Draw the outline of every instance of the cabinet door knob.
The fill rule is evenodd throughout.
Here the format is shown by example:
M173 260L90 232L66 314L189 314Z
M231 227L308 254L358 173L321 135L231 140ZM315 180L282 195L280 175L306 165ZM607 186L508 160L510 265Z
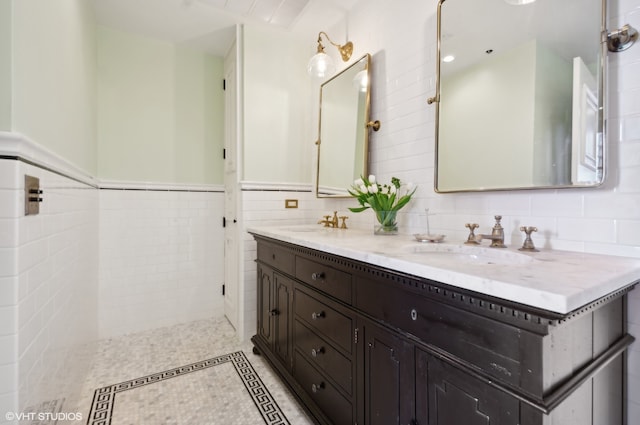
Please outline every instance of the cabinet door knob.
M276 309L272 309L271 311L270 309L270 315L273 316L277 316L279 313L280 312Z
M316 319L324 318L325 316L325 312L323 311L321 311L317 313L315 312L313 312L311 316L313 320L318 320Z
M313 393L317 393L325 387L324 382L322 382L318 384L312 384L312 391Z
M316 272L312 273L311 277L313 281L323 280L325 275L324 276L324 272Z
M410 313L411 317L412 320L415 321L417 320L418 313L417 313L416 309L412 309Z
M320 348L315 349L317 348L312 349L311 352L312 357L316 357L319 355L324 353L324 348L322 347L318 347Z

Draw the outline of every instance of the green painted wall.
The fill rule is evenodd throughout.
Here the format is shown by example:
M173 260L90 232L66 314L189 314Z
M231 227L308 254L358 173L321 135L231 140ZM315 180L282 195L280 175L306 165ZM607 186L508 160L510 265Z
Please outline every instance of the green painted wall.
M223 59L177 45L130 34L104 27L98 28L98 116L99 178L109 180L210 184L223 183L223 164L222 160L224 112L224 94L222 89Z
M11 0L0 0L0 131L11 131L11 100L12 96L11 83L11 34L12 30L11 13Z
M312 163L314 144L317 137L317 128L309 132L312 107L318 108L317 104L311 104L312 89L316 90L306 72L306 64L313 52L309 53L308 40L291 37L291 35L280 31L246 25L244 29L244 97L243 101L244 117L243 180L250 181L310 183L315 169Z
M83 0L48 1L36 0L12 0L12 93L11 130L20 133L93 175L96 171L97 157L95 138L96 73L95 38L95 23L91 2ZM0 56L6 55L6 47L0 47ZM4 115L5 125L7 113L5 109L0 115ZM2 12L8 7L4 0ZM0 81L4 78L0 70ZM0 32L7 32L3 27Z

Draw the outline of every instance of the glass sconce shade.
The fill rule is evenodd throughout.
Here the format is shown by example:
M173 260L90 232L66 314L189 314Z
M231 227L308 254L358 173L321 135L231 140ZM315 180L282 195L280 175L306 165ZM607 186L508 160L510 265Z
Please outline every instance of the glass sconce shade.
M312 57L309 62L307 69L310 76L317 78L323 78L328 75L333 75L336 69L334 62L330 56L323 52L319 52Z

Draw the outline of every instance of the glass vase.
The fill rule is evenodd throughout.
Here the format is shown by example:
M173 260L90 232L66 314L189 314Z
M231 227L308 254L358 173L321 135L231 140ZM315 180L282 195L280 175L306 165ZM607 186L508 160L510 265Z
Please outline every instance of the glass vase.
M398 234L397 216L397 211L375 211L376 219L374 226L374 235L394 235Z

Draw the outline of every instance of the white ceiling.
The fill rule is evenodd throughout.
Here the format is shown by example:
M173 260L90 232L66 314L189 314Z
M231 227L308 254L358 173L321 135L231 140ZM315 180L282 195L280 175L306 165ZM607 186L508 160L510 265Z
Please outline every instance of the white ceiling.
M241 23L249 23L257 25L267 25L303 37L309 37L311 45L321 30L325 30L343 18L358 0L92 0L97 20L100 24L125 31L171 42L191 45L219 56L225 55L235 35L235 25Z

